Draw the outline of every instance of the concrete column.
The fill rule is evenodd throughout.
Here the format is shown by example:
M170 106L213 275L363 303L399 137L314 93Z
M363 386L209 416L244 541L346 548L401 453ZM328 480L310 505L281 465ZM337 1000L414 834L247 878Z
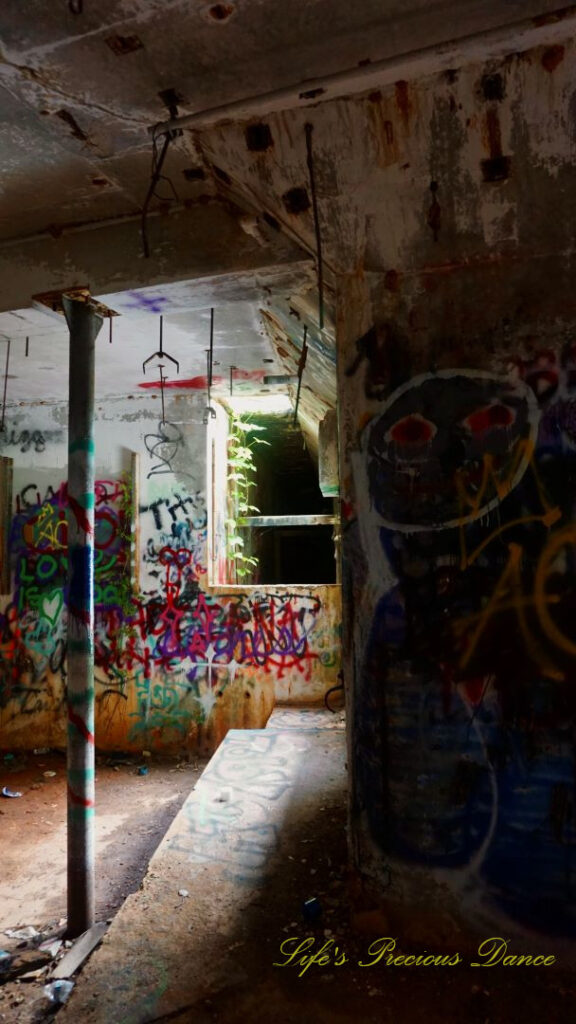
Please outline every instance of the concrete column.
M63 296L63 306L70 333L69 383L68 496L68 644L67 648L68 758L68 935L74 938L94 924L94 584L94 387L95 341L103 322L87 303Z

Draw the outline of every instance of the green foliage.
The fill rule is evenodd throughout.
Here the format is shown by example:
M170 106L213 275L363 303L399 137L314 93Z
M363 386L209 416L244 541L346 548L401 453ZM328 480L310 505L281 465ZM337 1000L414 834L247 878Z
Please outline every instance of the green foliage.
M119 524L118 533L125 551L125 555L120 573L117 588L117 601L122 613L122 621L117 631L118 638L121 644L136 634L134 625L131 621L134 614L134 590L132 574L132 550L135 513L131 481L128 473L123 473L119 479L120 493L118 498Z
M251 553L251 536L249 531L242 537L239 522L243 517L252 514L257 514L260 510L250 502L250 489L256 487L256 467L254 461L253 449L256 444L270 444L263 439L249 435L266 430L263 426L253 423L240 416L233 416L230 423L228 450L230 513L225 522L227 555L232 564L236 582L246 580L258 566L258 559Z

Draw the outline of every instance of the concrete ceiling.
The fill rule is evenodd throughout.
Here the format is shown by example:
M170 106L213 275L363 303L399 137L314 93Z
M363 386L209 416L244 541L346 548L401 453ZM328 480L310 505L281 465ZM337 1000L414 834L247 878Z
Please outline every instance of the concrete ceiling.
M208 307L217 306L216 353L226 383L231 364L248 374L265 369L295 372L305 323L309 330L310 354L302 407L309 424L335 403L334 272L409 267L410 246L428 212L428 183L451 165L447 137L439 112L449 100L448 78L436 89L411 89L406 80L504 53L518 45L546 44L570 30L570 17L552 15L555 0L365 0L359 5L343 0L231 0L226 4L170 0L80 0L53 2L8 0L0 7L0 306L0 333L13 339L8 401L65 398L66 332L48 316L27 311L35 293L87 283L95 295L116 311L113 345L99 337L99 396L138 393L142 360L156 348L159 311L166 317L165 347L182 362L182 380L204 375ZM315 243L311 210L292 212L284 197L291 188L309 188L303 132L305 119L313 120L327 279L325 331L318 330L314 266ZM169 117L165 91L175 93L179 115L195 114L199 122L170 143L159 197L150 203L150 259L143 256L139 220L151 173L151 126ZM266 153L248 144L245 122L224 113L221 106L246 102L252 124L265 119L274 140ZM474 115L475 70L461 87L460 125ZM324 81L325 92L309 97L306 83ZM471 139L470 166L478 167L479 143ZM244 385L261 391L261 379L253 376ZM492 223L502 219L492 196ZM30 336L30 356L23 356L24 337ZM352 99L321 100L353 92Z
M99 399L157 393L161 361L169 390L206 393L207 353L210 334L210 310L203 309L171 314L163 317L163 349L179 362L179 373L169 360L153 359L143 371L143 362L159 349L160 315L141 314L113 317L112 343L109 339L109 320L105 320L96 343L96 391ZM64 318L47 316L34 308L0 314L0 373L5 371L7 348L6 339L11 338L7 399L10 405L51 400L66 402L68 397L67 377L69 338ZM263 357L263 337L265 333L261 322L258 304L243 301L219 306L214 318L214 395L229 395L230 367L233 367L233 388L236 394L263 388L263 374L279 372L277 361L271 355Z
M356 5L343 0L294 0L280 5L276 0L237 0L222 5L191 0L77 0L83 13L72 14L67 0L46 4L44 0L7 0L0 7L0 91L1 151L0 238L15 238L72 223L91 222L139 212L148 186L151 154L148 127L168 115L159 93L171 89L180 96L179 112L199 111L340 72L368 62L375 63L509 24L555 8L555 2L516 0L366 0ZM169 173L182 203L215 194L213 179L192 180L183 173L203 169L193 136L187 132L171 147Z

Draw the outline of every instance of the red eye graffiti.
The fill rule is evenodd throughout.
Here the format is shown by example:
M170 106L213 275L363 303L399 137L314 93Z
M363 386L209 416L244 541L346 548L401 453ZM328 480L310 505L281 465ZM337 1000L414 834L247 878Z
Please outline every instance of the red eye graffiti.
M404 417L396 422L389 430L387 436L387 440L392 441L399 445L415 446L428 443L433 439L437 432L437 428L433 422L423 417L422 415L415 413Z
M510 427L515 422L516 416L515 412L511 407L497 402L491 404L478 409L469 415L463 422L464 427L469 430L472 434L481 434L491 429Z
M367 509L377 516L379 525L409 532L450 528L478 519L497 505L516 487L529 465L538 429L539 409L533 392L524 382L493 375L486 372L455 369L439 371L413 378L394 392L374 419L365 427L360 451L354 456L359 494L363 494Z

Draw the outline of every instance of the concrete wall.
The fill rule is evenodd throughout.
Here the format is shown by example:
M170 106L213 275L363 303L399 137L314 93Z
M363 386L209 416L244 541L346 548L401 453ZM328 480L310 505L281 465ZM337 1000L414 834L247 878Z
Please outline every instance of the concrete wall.
M338 588L212 589L207 586L206 561L207 516L203 398L178 396L168 401L165 426L159 426L159 399L148 397L105 402L98 408L96 430L95 602L96 606L96 739L100 749L214 749L229 727L263 727L278 695L299 702L321 699L323 691L336 682L339 638ZM9 410L0 453L14 459L13 515L10 534L11 592L0 597L0 745L6 749L65 745L66 617L66 481L67 408L43 404ZM131 470L133 452L140 455L140 487L137 518L133 515L134 495Z
M452 103L444 103L445 79L421 84L412 95L420 120L411 131L411 153L429 152L436 189L430 192L424 220L403 235L402 270L342 277L339 292L340 419L343 438L345 676L349 684L353 778L352 828L356 865L392 915L402 906L412 922L432 914L436 939L460 927L486 936L532 929L556 938L574 933L576 824L574 723L576 718L576 524L576 377L573 201L576 173L567 156L573 146L573 91L567 88L563 47L452 75ZM485 106L486 131L505 125L497 141L486 136L487 155L472 151L462 116L475 105Z

